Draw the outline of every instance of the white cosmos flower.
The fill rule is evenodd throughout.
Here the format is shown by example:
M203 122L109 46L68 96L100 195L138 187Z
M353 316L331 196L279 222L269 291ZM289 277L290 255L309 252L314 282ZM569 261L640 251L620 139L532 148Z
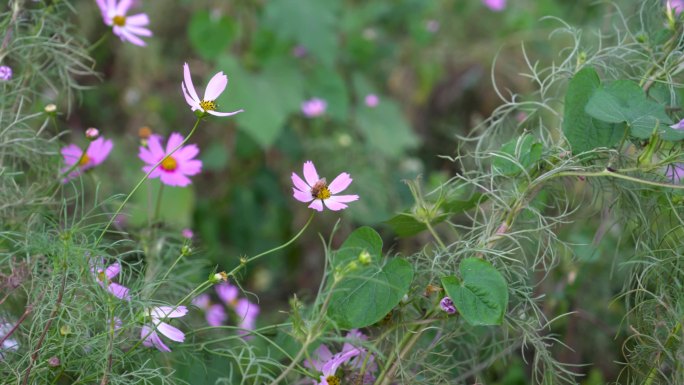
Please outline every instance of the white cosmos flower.
M217 116L230 116L244 111L242 109L232 112L220 112L216 111L218 106L215 101L226 88L228 81L227 76L220 72L214 75L210 80L206 88L203 99L199 98L192 81L188 64L184 63L184 80L182 83L182 89L186 101L193 111L197 110Z

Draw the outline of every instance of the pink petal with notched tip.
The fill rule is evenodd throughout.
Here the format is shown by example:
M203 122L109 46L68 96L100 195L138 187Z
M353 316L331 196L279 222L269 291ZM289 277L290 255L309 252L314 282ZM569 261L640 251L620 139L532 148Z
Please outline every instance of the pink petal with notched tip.
M111 279L115 277L119 274L120 270L120 265L118 262L110 265L105 269L105 276L109 279Z
M320 178L319 177L313 162L309 161L304 162L303 170L304 178L309 185L312 186L317 182L318 182Z
M186 161L179 162L179 166L178 171L182 174L186 175L191 176L195 175L201 172L202 168L202 162L199 160L184 160Z
M161 158L157 156L154 156L151 151L144 147L140 147L139 149L139 153L138 155L141 160L148 164L152 164L153 165L157 163Z
M210 306L206 313L206 319L208 324L215 327L223 325L227 318L227 315L223 306L221 305L215 304Z
M130 300L129 292L128 288L122 285L113 282L109 282L107 286L108 291L119 299Z
M61 149L61 154L63 155L66 166L71 166L75 164L80 158L83 152L79 147L73 144L69 144Z
M308 207L316 210L320 212L324 211L323 210L323 204L321 200L319 199L315 199Z
M339 211L348 207L346 204L339 202L333 201L331 197L330 199L329 199L324 200L324 202L325 206L329 209L333 211Z
M118 28L118 32L116 25L114 28L114 33L121 37L123 41L124 40L128 41L133 44L141 47L146 46L146 43L141 39L131 32L125 28Z
M232 306L232 303L236 300L239 295L239 291L237 287L225 282L215 286L216 293L222 301L228 305Z
M132 26L128 26L128 24L125 28L127 31L137 36L151 37L154 34L149 29L142 27Z
M171 154L171 152L179 146L183 141L183 136L178 133L174 132L170 136L167 142L166 151L165 150L165 155ZM174 152L174 154L172 156L176 154Z
M209 82L205 91L204 98L203 100L210 101L214 101L225 89L227 85L228 81L227 76L222 73L224 72L219 72L212 77Z
M105 140L102 136L91 143L87 151L87 156L92 160L90 166L95 166L101 164L109 155L113 147L113 142L110 140Z
M126 25L130 26L141 27L142 27L149 24L149 18L147 14L141 13L142 14L138 14L126 17Z
M330 183L328 187L331 193L332 194L336 194L346 189L353 180L348 173L341 173Z
M297 189L293 187L293 197L299 201L302 202L306 203L312 201L314 198L310 192L304 192Z
M185 83L184 82L181 84L183 93L187 103L191 106L191 110L194 111L200 109L201 109L199 105L199 101L194 100L187 91Z
M197 94L191 78L189 67L187 63L184 63L184 80L186 88L190 97L198 103L200 102L200 100Z
M310 191L311 187L303 181L300 176L293 172L291 178L292 181L295 187L299 190L303 192L307 192Z
M186 306L179 306L175 307L169 306L159 306L151 309L151 316L158 319L169 318L179 318L184 316L187 314L188 310Z

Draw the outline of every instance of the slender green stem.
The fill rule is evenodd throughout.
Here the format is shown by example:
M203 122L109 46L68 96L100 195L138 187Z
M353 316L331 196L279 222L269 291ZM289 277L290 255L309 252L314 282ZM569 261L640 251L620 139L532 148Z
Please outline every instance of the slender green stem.
M553 177L572 176L595 177L611 177L631 181L637 183L653 186L660 187L678 189L684 190L684 185L677 185L659 182L633 177L626 175L620 173L620 170L612 171L606 170L598 172L576 172L572 171L566 172L561 172L553 175Z
M156 201L155 210L152 219L152 224L154 225L158 219L159 217L163 195L164 188L165 184L161 183L158 192Z
M149 176L156 168L160 166L165 159L173 154L179 149L184 146L194 133L199 125L201 118L197 118L197 119L193 127L189 133L182 142L171 151L163 158L158 161L145 175L135 186L132 191L128 194L115 212L111 217L104 229L103 229L95 243L94 247L97 247L112 224L118 215L131 198L137 191L142 185Z
M430 223L430 221L425 221L424 223L426 224L427 228L435 240L443 250L446 250L447 248L445 244L441 239Z
M292 238L287 242L281 245L261 253L257 255L244 260L237 266L226 275L230 276L234 276L235 273L241 269L244 265L264 256L280 250L286 247L291 244L302 235L311 222L314 216L314 212L312 212L309 218L305 224L299 232Z
M88 51L91 52L99 46L105 41L106 41L110 34L109 33L105 33L94 43L89 47L88 46Z

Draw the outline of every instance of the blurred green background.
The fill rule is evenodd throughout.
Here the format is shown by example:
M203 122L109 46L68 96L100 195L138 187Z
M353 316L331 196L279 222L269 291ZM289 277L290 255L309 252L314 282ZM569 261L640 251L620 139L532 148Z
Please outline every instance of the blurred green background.
M312 226L295 245L250 265L244 277L244 287L258 294L265 317L279 319L278 310L287 310L287 300L294 292L307 300L316 292L324 265L319 234L327 239L337 220L343 218L333 244L337 246L354 227L366 223L381 231L392 250L410 255L431 239L422 233L411 239L399 239L384 222L414 203L403 180L421 176L427 192L458 173L457 165L438 156L456 154L459 135L466 135L500 104L491 80L495 78L499 91L522 94L533 91L536 84L518 75L527 67L520 44L524 42L526 55L547 65L558 58L564 39L548 40L550 33L561 24L544 16L555 16L581 28L600 29L613 6L591 0L510 0L505 10L495 13L478 0L275 0L185 1L140 1L131 13L148 12L154 34L143 48L124 43L112 35L92 52L102 79L85 79L92 85L66 119L69 135L63 140L84 144L83 131L92 125L116 143L110 159L93 173L101 185L100 196L127 192L143 174L137 156L141 126L167 137L172 131L187 134L195 120L181 93L182 64L188 62L199 94L214 73L224 70L230 83L218 101L221 111L246 110L235 117L206 119L191 141L200 147L203 170L188 188L165 188L161 210L167 229L178 232L187 227L194 229L198 254L209 261L206 272L215 267L228 270L236 265L240 256L254 254L287 241L301 228L311 210L291 197L291 172L301 173L302 162L312 159L321 175L331 180L341 172L349 172L355 180L347 191L362 197L343 212L326 211L315 218ZM570 255L544 285L549 316L581 308L584 316L560 324L558 331L575 351L559 350L566 362L594 364L583 371L592 375L584 383L593 384L617 376L620 341L606 340L614 337L622 310L606 306L621 287L608 281L588 286L595 272L610 270L615 247L602 246L578 250L587 257L576 261ZM155 180L136 195L122 223L130 232L145 226L159 185ZM74 20L93 43L108 32L93 0L78 1ZM518 361L493 369L489 383L526 384L523 357ZM301 113L301 102L314 97L326 100L328 107L324 115L310 119ZM564 229L573 242L591 244L598 225ZM589 337L577 338L577 329L591 328L606 341ZM363 102L368 94L378 95L379 105L370 107ZM635 9L639 1L621 1L625 12ZM589 292L596 301L583 301Z

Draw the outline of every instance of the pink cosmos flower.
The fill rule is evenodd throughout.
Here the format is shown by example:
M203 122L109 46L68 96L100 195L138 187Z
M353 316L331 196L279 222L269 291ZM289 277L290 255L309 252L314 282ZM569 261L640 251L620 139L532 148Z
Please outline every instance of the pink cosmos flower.
M358 371L364 370L364 372L356 374L362 376L362 381L359 383L368 384L372 384L375 380L374 374L379 370L374 355L370 353L360 345L369 338L357 329L351 329L345 337L349 341L344 343L342 350L342 352L347 352L353 350L358 350L360 354L350 360L350 367Z
M160 306L151 308L149 313L151 320L151 325L143 325L141 332L141 339L143 339L143 345L147 347L154 347L163 352L170 352L171 350L162 340L157 333L158 332L175 342L184 342L185 334L180 330L162 321L167 318L179 318L185 316L188 310L185 306L172 307L170 306Z
M235 286L228 283L223 283L216 286L216 291L220 299L235 312L238 320L238 326L243 329L242 334L249 330L254 330L256 325L256 320L260 312L260 307L254 303L245 298L239 298L239 289Z
M684 11L684 0L668 0L667 2L667 6L671 8L677 16L683 11Z
M79 175L81 172L101 164L108 156L113 146L112 140L105 140L102 136L97 139L92 141L86 149L85 155L83 155L83 150L74 144L71 144L62 148L61 151L66 166L60 171L63 173L69 170L78 162L78 166L67 177L64 182Z
M11 80L13 73L12 68L8 66L2 65L4 66L0 66L0 81L7 81Z
M379 103L379 99L377 95L373 94L370 94L366 95L364 100L367 107L373 108L376 107Z
M152 32L145 27L149 24L148 14L142 13L131 16L125 16L132 5L133 0L121 0L117 2L117 0L96 0L97 4L100 9L105 24L112 27L114 33L123 41L128 41L137 46L144 46L147 44L137 36L152 37Z
M205 317L208 324L215 327L220 326L224 324L228 317L223 306L219 304L212 304L210 299L207 294L202 294L193 299L192 304L205 311Z
M327 106L327 102L319 98L313 98L302 102L301 106L301 110L304 115L309 118L317 117L322 115L325 113Z
M140 147L139 158L148 164L141 169L146 173L150 171L161 160L160 166L153 170L149 176L151 178L160 178L161 182L170 186L178 186L183 187L189 185L192 181L187 177L198 174L202 168L202 161L193 158L199 153L198 147L193 144L183 146L174 151L184 140L183 136L178 133L171 133L165 151L161 144L161 139L158 135L153 135L149 138L147 147Z
M199 111L213 115L222 117L234 115L243 111L242 109L232 112L217 112L218 105L215 101L224 91L228 83L228 77L221 72L214 75L210 80L205 90L203 99L199 99L198 95L193 84L188 64L184 62L184 80L181 85L184 96L192 111Z
M504 10L506 6L506 0L482 0L485 6L486 6L491 10L496 12Z
M341 383L341 379L336 373L339 367L353 358L359 355L361 351L357 349L353 348L350 350L341 352L333 355L328 347L324 345L322 345L313 353L311 361L307 360L304 364L305 367L317 370L323 374L320 377L319 381L314 381L314 385L336 385Z
M310 160L304 163L303 169L304 181L297 174L293 172L291 178L294 185L293 190L293 194L294 198L301 202L312 202L308 207L322 212L324 203L327 208L334 211L338 211L348 207L346 203L358 200L359 195L335 195L346 189L353 180L348 173L341 173L328 185L325 178L319 178L318 174L313 163Z
M127 287L111 281L112 279L118 275L120 271L120 264L117 262L110 265L103 269L104 263L103 257L99 262L91 266L91 271L99 285L104 288L119 299L130 300L129 290Z

